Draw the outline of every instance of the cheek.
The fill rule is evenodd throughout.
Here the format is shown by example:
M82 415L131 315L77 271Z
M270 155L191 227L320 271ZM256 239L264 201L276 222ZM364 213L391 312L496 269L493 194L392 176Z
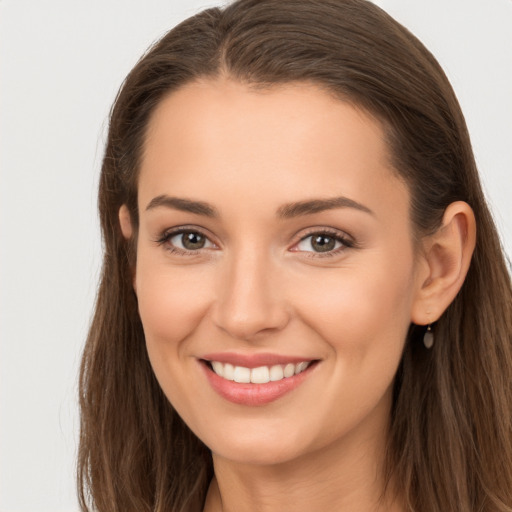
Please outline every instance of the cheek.
M168 345L181 341L194 330L206 313L208 289L207 282L209 277L207 272L201 272L191 267L187 269L175 269L161 262L153 262L142 254L138 257L136 280L136 287L140 314L146 336L148 346L152 343L164 343Z
M173 268L165 262L146 256L142 250L138 255L136 281L139 312L143 326L149 359L157 380L169 400L177 410L186 412L193 409L193 402L189 402L191 397L197 396L200 391L198 383L185 377L196 364L192 348L189 342L207 312L206 299L208 286L199 286L206 277L195 269Z
M412 272L392 272L386 265L379 269L375 266L372 271L360 272L355 269L337 269L329 280L323 280L317 285L307 301L297 302L297 310L302 320L328 347L330 354L326 362L332 372L332 377L324 387L325 396L335 397L338 408L333 409L332 402L326 401L324 414L332 428L333 436L338 434L338 425L344 425L347 430L353 427L380 403L385 407L389 407L390 390L400 362L410 322L411 299L413 290Z
M303 293L295 292L297 299L297 307L304 322L310 325L326 339L334 350L342 350L345 356L364 357L370 349L375 353L383 352L387 349L393 348L400 353L410 322L414 285L412 264L408 262L398 270L391 262L387 264L362 266L358 268L333 269L328 278L317 281L305 301Z

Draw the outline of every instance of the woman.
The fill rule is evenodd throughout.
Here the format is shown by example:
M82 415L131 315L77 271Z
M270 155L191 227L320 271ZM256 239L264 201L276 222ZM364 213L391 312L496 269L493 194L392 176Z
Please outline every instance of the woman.
M128 76L113 107L100 185L100 212L105 245L104 267L94 318L84 354L81 375L82 422L78 473L82 507L100 510L211 511L287 510L512 511L511 283L496 232L483 197L464 120L453 91L436 61L417 39L378 8L364 0L240 0L222 9L209 9L175 27L143 57Z

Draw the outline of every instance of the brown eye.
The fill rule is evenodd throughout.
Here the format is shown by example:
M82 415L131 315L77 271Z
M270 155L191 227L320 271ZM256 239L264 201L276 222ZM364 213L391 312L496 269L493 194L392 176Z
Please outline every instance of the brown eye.
M165 243L173 249L179 251L198 251L204 248L213 248L214 244L204 235L197 231L180 230L166 235L160 240L160 243Z
M184 248L188 250L195 250L203 248L205 245L206 238L199 233L195 232L187 232L181 234L181 242Z
M311 237L311 246L315 251L320 252L327 252L333 250L335 247L336 241L333 237L324 235L316 235Z
M296 251L312 253L311 255L324 253L325 255L336 254L340 250L353 246L353 243L346 239L340 234L332 234L329 232L318 232L302 238L296 246Z

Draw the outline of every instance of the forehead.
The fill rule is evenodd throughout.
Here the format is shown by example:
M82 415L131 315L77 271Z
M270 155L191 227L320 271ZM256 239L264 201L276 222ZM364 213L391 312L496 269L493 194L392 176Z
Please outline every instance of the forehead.
M408 192L392 168L381 124L367 113L311 84L287 84L261 90L227 79L191 83L168 95L156 108L148 125L139 183L139 198L142 203L164 192L185 197L204 195L220 201L229 193L244 197L253 192L259 192L261 208L267 203L300 200L312 196L345 195L355 200L376 202L393 191L402 193L402 201L408 202Z
M316 85L308 83L291 83L262 88L248 85L228 79L207 80L203 79L186 85L164 97L151 116L146 133L145 149L165 140L166 144L172 143L172 150L178 149L188 142L192 134L196 145L200 140L211 145L244 141L246 150L250 145L255 150L261 149L258 144L263 144L269 149L285 142L302 143L306 138L312 145L319 141L325 142L325 149L330 142L341 143L341 137L352 137L352 144L363 129L368 137L364 144L366 148L374 141L373 147L383 160L387 160L387 149L381 124L378 120L353 104L342 100Z

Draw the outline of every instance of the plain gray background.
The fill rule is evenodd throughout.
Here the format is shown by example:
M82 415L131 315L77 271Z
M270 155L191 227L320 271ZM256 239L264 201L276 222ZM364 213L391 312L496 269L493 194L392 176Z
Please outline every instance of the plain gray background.
M57 512L78 510L74 482L78 421L76 401L79 357L89 322L97 283L101 248L96 210L96 189L103 148L108 110L124 77L147 46L183 18L217 2L193 0L46 0L0 0L0 173L0 512ZM376 2L415 33L439 59L457 92L468 123L482 176L509 258L512 254L512 2L508 0L381 0Z

